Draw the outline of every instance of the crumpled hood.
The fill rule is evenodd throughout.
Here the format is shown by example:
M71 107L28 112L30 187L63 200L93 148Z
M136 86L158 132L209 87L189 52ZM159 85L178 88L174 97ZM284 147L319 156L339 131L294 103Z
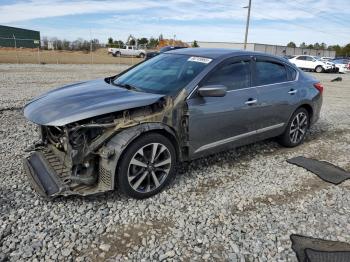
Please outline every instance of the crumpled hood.
M29 120L39 125L62 126L77 121L100 115L138 107L150 105L165 96L156 94L132 91L106 83L103 78L96 80L78 83L61 87L48 92L30 101L24 108L24 116Z

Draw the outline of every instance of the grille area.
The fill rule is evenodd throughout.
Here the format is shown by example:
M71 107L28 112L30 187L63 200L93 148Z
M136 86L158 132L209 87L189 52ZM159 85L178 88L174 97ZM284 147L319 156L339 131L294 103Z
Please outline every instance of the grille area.
M68 179L70 175L70 171L60 160L53 152L48 149L44 149L42 152L45 157L46 160L49 164L54 170L58 176L63 182L67 179Z

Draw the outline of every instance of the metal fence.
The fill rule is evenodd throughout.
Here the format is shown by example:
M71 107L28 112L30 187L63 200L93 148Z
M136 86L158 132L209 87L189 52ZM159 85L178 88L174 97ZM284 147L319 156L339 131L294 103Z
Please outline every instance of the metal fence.
M100 45L96 45L91 41L85 50L74 50L70 49L66 50L58 50L54 42L50 41L45 45L45 49L40 43L34 48L25 48L18 44L24 41L28 41L32 42L36 39L29 39L17 38L14 36L13 38L5 37L0 37L4 41L8 41L5 48L0 45L0 63L26 63L49 64L122 64L133 65L142 61L142 58L134 57L114 57L110 54L108 54L107 48Z
M7 47L0 47L0 63L34 63L43 64L47 63L64 64L124 64L133 65L142 61L142 58L132 57L114 57L110 54L108 54L107 48L95 45L92 41L89 43L89 47L82 51L72 50L58 50L53 41L48 43L47 44L45 50L40 43L36 43L38 47L32 48L24 48L17 43L22 43L27 40L32 43L39 40L33 39L18 38L14 35L12 38L8 37L0 37L0 40L4 41L8 41ZM293 48L285 46L248 43L247 46L247 50L263 52L281 56L286 55L311 55L323 57L335 57L335 51L310 49L306 48ZM243 49L243 43L219 42L208 42L198 41L199 47L224 48ZM8 44L12 42L12 46ZM146 50L147 51L154 51L152 50Z

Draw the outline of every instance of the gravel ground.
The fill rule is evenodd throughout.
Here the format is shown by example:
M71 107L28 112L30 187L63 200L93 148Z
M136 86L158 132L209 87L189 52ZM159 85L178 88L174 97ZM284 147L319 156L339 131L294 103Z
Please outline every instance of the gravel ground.
M0 209L0 260L21 261L115 261L134 260L141 261L158 260L191 261L201 260L240 261L296 261L289 239L291 232L327 239L350 242L350 180L336 186L324 182L303 169L286 163L287 158L301 155L327 160L350 171L350 75L344 75L342 82L329 83L331 79L339 75L317 74L325 85L324 104L320 120L312 129L305 143L297 148L291 149L282 148L274 140L269 140L197 160L183 167L174 182L163 192L149 199L140 201L121 196L116 192L86 198L78 197L60 198L50 201L40 198L29 186L22 167L23 150L36 139L36 128L22 117L21 108L29 99L53 87L71 82L111 75L121 70L115 65L11 65L1 64L0 69L0 150L1 154Z

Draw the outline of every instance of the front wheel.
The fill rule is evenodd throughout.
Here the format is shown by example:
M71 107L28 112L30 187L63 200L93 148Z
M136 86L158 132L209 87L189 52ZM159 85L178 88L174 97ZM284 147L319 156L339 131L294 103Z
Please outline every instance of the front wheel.
M289 147L294 147L300 145L304 140L310 125L310 120L308 111L304 108L299 108L292 116L284 132L279 138L279 143L284 146Z
M324 70L322 66L317 66L315 69L316 72L318 73L322 73Z
M160 192L175 175L176 158L176 154L173 144L165 137L156 133L150 133L142 136L133 142L126 150L121 160L117 169L118 186L123 193L133 198L142 199L152 196Z

